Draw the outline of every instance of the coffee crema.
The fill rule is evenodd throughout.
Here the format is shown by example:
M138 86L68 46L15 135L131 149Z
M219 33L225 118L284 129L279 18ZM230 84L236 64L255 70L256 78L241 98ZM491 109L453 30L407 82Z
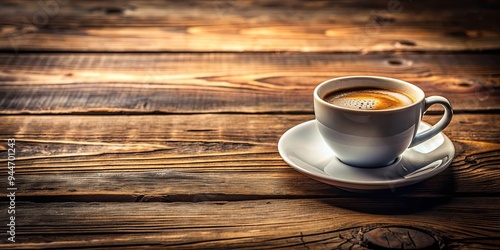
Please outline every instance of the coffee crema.
M369 87L359 87L357 88L351 88L339 90L336 90L326 94L322 99L331 104L342 107L359 110L383 110L399 108L412 104L414 101L408 96L398 91L393 90Z

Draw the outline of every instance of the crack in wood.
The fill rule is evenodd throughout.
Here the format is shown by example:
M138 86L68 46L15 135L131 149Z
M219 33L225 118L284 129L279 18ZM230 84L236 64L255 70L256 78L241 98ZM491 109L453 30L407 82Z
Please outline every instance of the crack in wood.
M364 240L368 246L377 249L439 249L439 243L436 236L431 235L430 232L416 228L392 226L386 226L382 227L376 227L367 231L364 235Z
M300 240L305 248L308 249L310 248L308 247L306 241L305 243L303 232L300 232Z

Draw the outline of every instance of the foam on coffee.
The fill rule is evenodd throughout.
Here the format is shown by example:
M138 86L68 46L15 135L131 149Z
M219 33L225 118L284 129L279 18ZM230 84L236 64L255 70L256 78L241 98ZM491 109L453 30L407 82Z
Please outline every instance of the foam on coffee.
M375 110L380 110L397 108L405 106L413 103L413 100L405 94L391 90L375 88L364 88L353 88L344 90L334 91L327 94L323 99L328 102L334 105L352 109Z

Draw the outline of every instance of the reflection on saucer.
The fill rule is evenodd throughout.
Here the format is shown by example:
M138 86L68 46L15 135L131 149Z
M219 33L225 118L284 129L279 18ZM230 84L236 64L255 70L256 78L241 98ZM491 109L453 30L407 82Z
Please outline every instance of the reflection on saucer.
M418 145L412 148L414 150L422 154L426 154L431 152L435 150L444 143L444 137L442 133L440 133L435 136L421 144ZM427 124L422 122L419 126L418 131L423 131L428 129L431 127Z
M388 166L377 168L359 168L350 166L341 162L324 142L317 129L315 119L296 126L287 131L280 139L278 146L279 152L284 161L297 171L316 180L348 190L373 190L390 189L410 185L422 181L438 174L449 166L455 154L455 149L452 142L442 133L419 145L406 150L394 163ZM418 130L422 131L431 127L423 121Z

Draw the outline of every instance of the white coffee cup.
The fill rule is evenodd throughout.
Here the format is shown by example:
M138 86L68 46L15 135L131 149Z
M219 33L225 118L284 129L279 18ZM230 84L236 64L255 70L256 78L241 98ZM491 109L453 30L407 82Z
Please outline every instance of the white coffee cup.
M448 100L440 96L433 96L425 98L424 92L416 86L401 80L383 77L369 76L347 76L328 80L318 85L314 91L314 108L318 129L324 140L342 162L357 167L379 167L391 164L407 149L417 145L431 138L443 130L451 121L453 114L452 107ZM332 104L324 100L325 95L334 91L361 87L388 89L403 93L414 101L410 104L397 108L378 110L353 109ZM444 115L436 124L427 130L416 134L423 114L434 104L441 104L444 108Z

